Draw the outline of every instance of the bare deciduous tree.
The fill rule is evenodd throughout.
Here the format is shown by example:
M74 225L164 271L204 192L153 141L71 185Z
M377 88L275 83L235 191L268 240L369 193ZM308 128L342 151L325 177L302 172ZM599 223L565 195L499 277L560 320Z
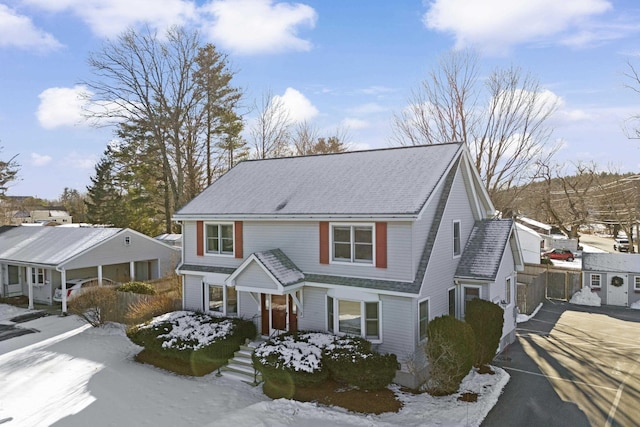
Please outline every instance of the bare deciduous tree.
M293 122L281 98L273 96L273 94L269 91L263 94L260 105L255 106L258 115L254 123L249 130L255 151L255 156L260 159L286 156L288 154L289 144Z
M199 35L179 27L172 27L161 36L148 29L138 32L130 28L114 40L107 41L99 51L90 54L88 62L94 74L94 79L85 83L91 98L86 115L98 125L106 119L111 123L117 122L120 130L135 128L140 135L144 135L145 146L139 148L141 153L154 153L153 163L161 172L164 209L167 232L171 232L171 216L174 211L196 196L211 179L211 142L213 134L235 137L241 129L239 117L233 113L241 96L240 91L230 86L233 73L227 69L226 57L218 53L212 45L201 46Z
M498 196L515 195L509 189L523 186L537 175L536 164L548 164L556 149L547 144L552 130L547 126L548 119L557 107L556 101L541 88L537 80L519 68L496 69L484 80L480 81L478 67L478 56L470 51L451 52L442 58L439 64L412 94L409 107L403 112L394 116L394 141L402 145L435 144L451 142L466 142L473 156L475 163L494 203L500 209L509 208L513 198L505 200Z

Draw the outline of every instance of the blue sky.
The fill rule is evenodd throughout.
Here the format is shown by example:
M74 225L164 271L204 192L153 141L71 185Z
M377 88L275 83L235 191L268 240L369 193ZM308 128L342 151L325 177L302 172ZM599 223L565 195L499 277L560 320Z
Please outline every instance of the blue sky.
M89 52L98 50L106 38L113 38L128 27L138 27L144 23L161 30L174 23L199 29L203 38L228 54L231 67L237 72L233 82L246 92L245 104L251 105L268 92L281 97L295 120L305 120L326 136L345 128L355 149L388 147L391 142L393 116L406 107L410 95L445 51L471 47L481 52L482 72L487 74L494 68L516 65L536 76L559 106L550 123L554 129L552 140L562 144L557 161L596 161L601 167L636 172L640 169L640 141L627 139L623 127L631 115L640 114L640 95L625 87L630 81L624 75L629 61L640 69L640 4L635 0L473 0L395 1L367 0L282 2L271 0L0 0L0 145L4 147L0 157L5 160L15 155L21 167L20 180L12 185L7 194L36 196L48 199L58 198L66 186L84 192L96 163L113 135L110 128L91 128L82 121L77 93L83 89L78 83L91 77L87 61Z

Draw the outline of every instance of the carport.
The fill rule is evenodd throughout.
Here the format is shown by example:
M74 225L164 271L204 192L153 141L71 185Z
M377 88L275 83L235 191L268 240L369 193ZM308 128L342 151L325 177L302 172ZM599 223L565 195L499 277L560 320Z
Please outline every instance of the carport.
M159 241L130 229L99 227L40 227L19 226L15 227L5 227L0 235L0 288L2 296L29 295L29 308L33 308L34 302L51 304L54 291L58 286L63 288L62 312L67 312L66 289L66 281L74 278L97 277L100 284L105 276L117 282L125 282L135 280L149 280L162 277L175 269L180 256L179 251Z

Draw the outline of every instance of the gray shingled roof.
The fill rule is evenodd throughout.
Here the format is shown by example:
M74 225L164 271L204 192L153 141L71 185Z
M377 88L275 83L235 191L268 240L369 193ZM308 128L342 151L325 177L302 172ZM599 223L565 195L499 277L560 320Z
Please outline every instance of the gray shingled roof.
M476 222L465 247L457 268L455 276L457 278L475 279L492 281L495 280L500 264L501 260L509 239L513 225L513 220L509 219L487 219Z
M283 286L292 285L301 282L305 280L305 276L299 268L280 249L272 249L272 250L257 252L253 254L257 259L276 279Z
M36 227L16 226L0 234L0 260L55 266L64 262L122 231L120 228L58 227L50 227L40 226Z
M462 143L444 144L342 153L338 154L246 161L239 164L215 182L175 214L176 218L194 215L208 216L225 215L414 215L419 212L449 167L461 151Z

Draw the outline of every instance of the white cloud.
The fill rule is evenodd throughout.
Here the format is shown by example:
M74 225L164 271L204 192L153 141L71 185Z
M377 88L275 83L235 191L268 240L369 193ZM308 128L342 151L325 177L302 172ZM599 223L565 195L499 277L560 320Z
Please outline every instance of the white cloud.
M85 98L88 90L83 86L78 85L72 88L67 88L55 87L44 90L39 96L40 100L40 104L37 110L36 115L41 126L46 129L52 129L63 126L73 126L86 124L83 115L83 108L86 103Z
M50 12L63 12L68 11L74 14L84 21L91 29L93 33L101 37L113 37L130 27L135 27L144 23L154 29L163 30L173 25L184 25L196 18L196 7L193 1L179 0L107 0L24 0L29 4Z
M202 10L214 16L214 23L208 27L203 24L203 31L208 34L219 46L239 54L270 53L292 50L299 51L309 51L312 46L310 42L297 36L299 27L315 28L317 15L314 9L307 5L296 3L276 3L272 0L217 0L203 6Z
M94 168L97 162L97 159L95 155L83 155L73 151L67 155L63 162L62 161L63 165L71 167L77 169L88 170Z
M372 86L361 90L361 93L368 95L377 95L394 92L396 90L395 89L383 86Z
M31 153L31 164L34 166L42 166L46 165L51 162L52 158L51 156L38 154L39 153Z
M378 113L383 112L387 112L389 109L377 103L365 103L349 109L350 112L354 114L365 115Z
M35 26L30 18L19 14L14 10L5 5L0 4L0 47L17 47L23 49L32 49L44 51L47 50L54 50L62 46L52 35L43 31Z
M341 125L351 130L356 130L368 128L370 124L366 121L361 119L353 118L346 118L342 120Z
M580 36L576 38L575 34L588 31L591 25L588 19L608 11L613 7L608 0L548 0L526 1L500 0L436 0L430 3L429 9L422 19L427 28L438 31L453 34L456 48L475 47L489 53L505 53L511 47L518 44L534 42L551 41L574 38L573 43L593 41L593 37Z
M287 88L285 92L282 96L278 95L274 96L275 102L281 102L288 111L290 117L294 122L299 123L311 119L319 114L318 110L302 93L295 89L291 88Z

